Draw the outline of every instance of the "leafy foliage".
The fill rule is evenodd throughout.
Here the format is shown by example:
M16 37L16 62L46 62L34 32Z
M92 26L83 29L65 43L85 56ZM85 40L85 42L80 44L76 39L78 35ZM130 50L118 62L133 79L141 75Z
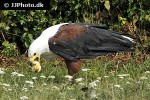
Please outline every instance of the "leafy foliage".
M16 56L18 52L17 53L16 45L13 43L9 43L8 41L4 41L2 44L4 48L3 48L2 52L4 55L11 56Z
M34 39L39 36L44 29L52 25L59 23L73 21L71 22L76 22L95 23L105 25L110 27L110 28L119 30L121 29L123 25L125 25L129 23L133 23L135 33L136 29L143 30L147 30L141 33L141 38L145 41L149 41L149 39L144 40L143 37L144 36L148 37L148 31L150 31L149 27L150 23L150 1L148 0L142 0L144 1L138 0L94 0L96 1L88 0L84 0L86 1L80 0L71 1L69 0L51 0L50 3L50 9L48 10L35 10L37 11L30 10L32 11L18 10L13 11L11 10L6 10L0 11L0 30L1 36L0 41L1 45L4 41L9 41L9 43L16 43L16 45L19 49L21 53L24 53ZM2 46L1 48L2 50L6 47Z
M3 33L3 38L5 39L1 40L3 43L3 40L6 41L6 40L10 42L10 43L14 43L15 42L20 49L25 50L25 48L29 47L30 43L33 41L33 37L36 37L41 34L42 29L46 28L46 26L45 26L47 18L46 17L44 14L46 11L21 11L17 10L19 11L1 11L1 15L0 32ZM42 16L44 17L41 17Z

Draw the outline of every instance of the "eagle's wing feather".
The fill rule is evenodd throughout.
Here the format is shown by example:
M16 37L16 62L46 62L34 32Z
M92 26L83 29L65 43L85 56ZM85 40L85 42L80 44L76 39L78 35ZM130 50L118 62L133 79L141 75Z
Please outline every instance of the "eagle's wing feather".
M130 51L134 50L135 43L126 38L123 37L121 33L119 33L119 34L104 27L101 27L97 25L87 24L69 24L61 26L59 30L55 36L49 39L49 47L51 51L62 57L66 59L71 60L85 59L94 58L97 56L105 55L106 54L115 52L120 51ZM128 37L130 35L123 34L123 35Z

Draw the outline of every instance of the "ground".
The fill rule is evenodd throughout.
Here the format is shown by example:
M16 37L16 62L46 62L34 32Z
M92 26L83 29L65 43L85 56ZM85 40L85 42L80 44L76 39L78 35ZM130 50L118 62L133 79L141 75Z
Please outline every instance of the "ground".
M83 64L81 70L74 78L67 75L67 70L62 60L56 59L50 62L43 60L41 61L42 71L39 73L32 73L27 62L27 57L23 55L15 57L8 57L1 55L0 58L1 65L0 70L0 100L14 100L16 99L27 100L25 99L32 100L77 100L81 99L88 100L94 99L101 100L148 100L150 97L150 91L149 93L150 87L150 59L149 55L140 52L136 53L123 53L113 54L97 58L92 60L82 60Z

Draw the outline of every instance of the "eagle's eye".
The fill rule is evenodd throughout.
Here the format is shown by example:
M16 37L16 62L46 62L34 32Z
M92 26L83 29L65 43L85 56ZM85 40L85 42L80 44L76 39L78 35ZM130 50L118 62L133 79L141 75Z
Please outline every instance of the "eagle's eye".
M35 56L36 54L37 53L32 54Z
M35 61L39 61L39 57L37 57L33 60Z

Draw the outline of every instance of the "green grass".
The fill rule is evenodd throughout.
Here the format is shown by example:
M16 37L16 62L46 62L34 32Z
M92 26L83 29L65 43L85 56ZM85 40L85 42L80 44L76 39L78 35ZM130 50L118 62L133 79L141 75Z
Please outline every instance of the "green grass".
M32 73L25 60L22 59L18 60L19 65L18 63L14 68L7 68L6 70L2 70L6 73L1 73L0 76L0 100L21 100L19 99L26 100L24 99L32 100L96 100L94 99L103 100L148 100L150 97L150 57L146 57L148 58L143 62L145 63L138 64L134 62L134 59L131 61L125 64L121 67L117 66L116 68L112 68L112 65L110 61L106 61L105 63L100 60L86 60L86 64L82 64L82 69L85 68L91 69L87 71L83 71L81 70L74 78L74 79L83 78L80 82L70 81L64 77L67 75L67 69L66 69L64 64L57 64L58 62L57 61L53 62L49 62L42 61L42 71L39 73ZM20 73L16 75L12 75L12 72L15 72ZM55 78L53 79L48 77L50 76L55 76ZM27 81L35 82L33 84L31 83L27 83ZM31 78L36 77L36 80ZM26 98L23 98L23 96L26 96ZM19 77L21 74L24 75ZM45 76L46 78L43 77Z

